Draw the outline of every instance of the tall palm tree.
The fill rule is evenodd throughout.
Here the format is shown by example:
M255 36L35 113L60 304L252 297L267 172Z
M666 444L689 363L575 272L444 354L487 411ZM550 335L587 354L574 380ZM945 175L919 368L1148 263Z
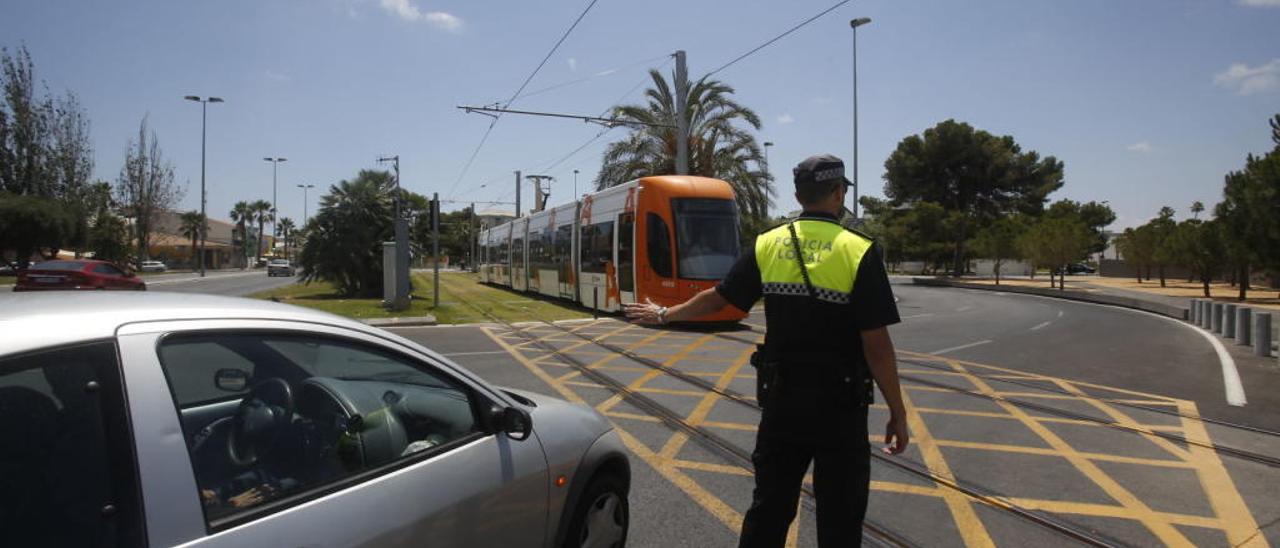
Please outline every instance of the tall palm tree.
M240 248L239 257L243 265L247 252L247 224L254 222L254 211L249 202L243 201L239 201L234 206L230 213L230 217L236 224L236 231L239 235Z
M722 82L704 77L689 85L686 94L690 174L721 179L732 185L744 223L765 220L774 194L770 176L765 168L763 152L750 130L758 130L763 126L757 113L731 99L734 89ZM646 105L618 105L611 110L614 118L637 122L625 139L610 144L606 149L596 181L597 191L644 176L675 173L678 116L673 88L658 70L649 70L654 85L645 91Z
M201 233L202 228L207 231L207 223L204 222L204 217L197 211L192 210L185 212L180 215L180 233L191 239L191 249L189 260L193 267L196 265L197 241Z
M283 239L284 245L284 254L286 259L288 259L290 255L291 234L295 228L294 220L286 217L280 219L277 224L278 236Z
M265 240L264 227L265 223L273 220L271 203L264 200L258 200L250 204L254 214L252 219L258 223L258 250L257 257L260 262L264 254Z

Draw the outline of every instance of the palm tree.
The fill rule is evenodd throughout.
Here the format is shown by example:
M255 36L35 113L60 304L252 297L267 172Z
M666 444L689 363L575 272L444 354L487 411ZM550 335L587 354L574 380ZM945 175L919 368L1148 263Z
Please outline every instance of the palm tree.
M295 227L294 221L291 219L286 217L280 219L277 225L279 236L284 242L284 254L286 259L288 259L290 255L290 249L291 235Z
M203 222L205 218L197 211L192 210L185 212L180 215L180 233L191 239L191 246L190 261L193 268L196 264L197 242L202 230L207 231L207 223Z
M265 240L264 227L265 223L273 220L271 203L264 200L258 200L250 204L253 214L252 220L258 222L258 250L257 257L260 262L264 254L263 249L265 246Z
M230 213L230 217L236 224L236 231L239 235L240 239L240 250L239 257L243 263L247 253L247 224L254 222L254 210L248 202L244 201L239 201L234 206Z
M722 179L733 186L745 227L765 219L774 194L770 176L764 166L763 151L749 129L759 130L763 125L757 113L731 100L734 88L705 76L688 86L686 98L689 138L689 174ZM675 92L658 70L649 70L654 85L645 91L648 104L615 106L611 111L614 118L636 122L627 138L610 144L606 149L596 183L597 191L644 176L675 173L678 118L675 103ZM740 121L750 127L745 129L734 124Z

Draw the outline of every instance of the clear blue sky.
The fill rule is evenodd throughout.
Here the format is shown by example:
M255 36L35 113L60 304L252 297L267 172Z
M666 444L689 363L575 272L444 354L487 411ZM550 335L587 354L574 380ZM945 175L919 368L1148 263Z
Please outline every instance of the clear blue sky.
M271 199L271 166L260 158L280 155L279 206L284 216L302 218L301 182L314 183L312 214L320 191L391 153L401 155L404 185L417 192L467 200L512 200L512 170L538 173L594 136L600 128L577 121L507 116L500 121L464 179L458 177L489 121L453 106L507 100L588 1L547 2L428 0L228 0L220 2L8 0L0 18L0 46L27 46L51 91L76 91L91 116L97 177L114 181L139 120L147 114L182 183L191 183L182 207L198 208L200 105L181 100L187 94L222 96L227 103L209 106L208 184L210 216L224 218L235 200ZM1271 148L1266 120L1280 109L1280 0L996 0L978 3L870 1L854 1L716 76L737 88L737 100L760 113L778 184L778 212L794 208L789 168L809 154L828 151L849 159L852 147L850 17L870 16L874 23L859 29L860 169L864 194L881 195L884 160L900 139L950 117L1014 138L1025 147L1066 161L1067 185L1053 199L1108 200L1119 213L1118 227L1139 224L1167 204L1184 216L1191 201L1218 202L1223 174L1242 165L1245 154ZM691 75L697 77L834 3L830 0L703 2L601 0L525 91L583 78L588 80L516 101L515 108L598 115L644 79L644 69L678 48L688 51ZM604 145L624 132L617 128L555 168L554 203L571 196L575 168L583 190L595 174Z

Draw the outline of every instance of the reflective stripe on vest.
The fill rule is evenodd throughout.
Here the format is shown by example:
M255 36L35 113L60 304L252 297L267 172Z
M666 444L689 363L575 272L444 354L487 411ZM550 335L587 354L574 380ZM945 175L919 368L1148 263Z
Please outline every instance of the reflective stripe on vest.
M805 264L818 299L838 304L849 304L861 259L872 245L872 241L847 230L840 225L829 221L801 219L793 222ZM790 232L785 224L759 235L756 240L755 252L765 295L804 296L808 294L804 279L796 260Z

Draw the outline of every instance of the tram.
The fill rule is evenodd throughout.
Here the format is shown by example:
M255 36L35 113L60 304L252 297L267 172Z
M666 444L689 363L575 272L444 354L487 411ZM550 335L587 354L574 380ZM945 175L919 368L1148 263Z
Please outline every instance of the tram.
M731 186L722 180L690 176L649 176L583 196L581 200L547 209L479 232L480 277L485 282L572 301L605 312L620 311L622 303L651 301L664 306L675 305L714 285L725 276L740 253L737 210ZM696 319L701 322L739 321L746 315L730 306L720 312Z

